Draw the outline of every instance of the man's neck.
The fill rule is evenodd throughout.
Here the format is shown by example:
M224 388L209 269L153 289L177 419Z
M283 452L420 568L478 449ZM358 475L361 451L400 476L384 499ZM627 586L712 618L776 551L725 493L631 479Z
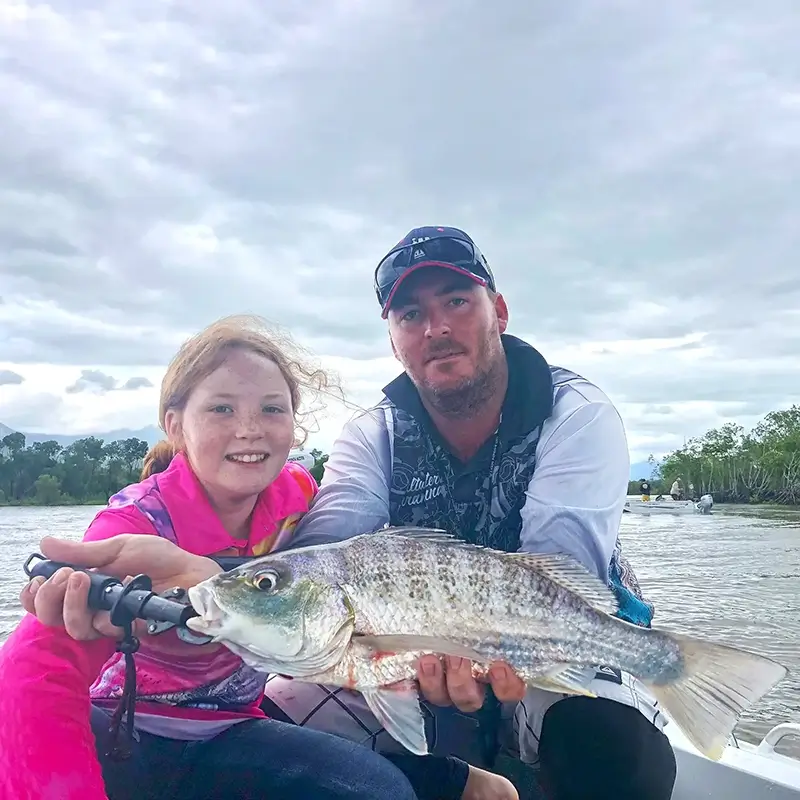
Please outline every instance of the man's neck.
M489 438L496 432L500 422L503 405L508 385L508 373L507 362L503 359L502 368L497 376L497 382L491 395L480 407L467 416L443 414L430 404L425 398L421 397L421 401L438 432L449 446L454 455L464 462L472 458Z

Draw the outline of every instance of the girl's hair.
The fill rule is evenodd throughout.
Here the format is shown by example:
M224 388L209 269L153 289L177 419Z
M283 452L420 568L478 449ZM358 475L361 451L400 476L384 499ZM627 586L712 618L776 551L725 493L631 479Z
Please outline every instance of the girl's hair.
M185 342L171 361L162 381L159 408L159 424L166 431L165 420L167 410L183 410L191 393L199 383L221 366L232 349L239 349L255 353L268 359L278 366L289 387L296 432L296 445L306 442L309 431L304 422L315 413L313 407L301 412L300 408L304 392L320 395L337 395L343 399L338 379L315 365L310 355L292 340L289 335L259 317L251 315L233 315L218 320ZM166 469L177 451L177 444L163 439L152 447L144 458L141 480Z

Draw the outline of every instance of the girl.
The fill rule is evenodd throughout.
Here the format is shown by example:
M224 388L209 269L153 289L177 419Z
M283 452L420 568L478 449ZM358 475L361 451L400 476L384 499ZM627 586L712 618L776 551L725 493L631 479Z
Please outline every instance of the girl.
M130 798L328 798L364 800L378 796L414 800L414 792L402 773L388 761L355 743L265 718L260 706L265 676L250 669L222 645L187 645L172 631L142 638L136 657L135 741L127 741L111 718L123 691L126 664L112 637L77 642L61 627L47 627L35 617L27 616L0 650L0 669L5 685L0 701L0 786L12 800L126 800ZM259 555L288 537L318 488L306 469L286 460L297 430L301 382L323 389L327 380L245 317L220 320L185 343L171 363L161 385L160 422L169 437L146 458L142 481L117 493L91 523L84 540L101 540L127 533L163 537L191 554ZM67 569L50 579L66 589Z
M6 680L0 700L0 782L14 789L13 797L42 799L213 798L415 798L411 783L387 759L346 740L265 717L262 710L264 675L253 671L222 645L186 645L173 631L142 639L136 657L135 742L125 741L114 713L125 688L125 656L114 648L119 632L106 624L94 629L86 606L87 576L62 570L45 583L34 581L22 592L23 605L38 617L26 617L0 652L0 668ZM141 482L118 492L90 526L83 541L138 539L142 558L127 572L146 572L157 581L156 591L177 585L187 588L219 568L206 555L260 555L287 541L318 488L306 469L286 460L297 433L301 382L319 390L328 385L324 374L305 365L245 317L222 319L187 342L170 364L162 384L159 419L168 437L146 457ZM401 758L397 762L415 786L435 785L435 796L475 800L516 797L506 780L453 759ZM123 535L132 533L161 537L156 542ZM439 775L453 783L451 794Z

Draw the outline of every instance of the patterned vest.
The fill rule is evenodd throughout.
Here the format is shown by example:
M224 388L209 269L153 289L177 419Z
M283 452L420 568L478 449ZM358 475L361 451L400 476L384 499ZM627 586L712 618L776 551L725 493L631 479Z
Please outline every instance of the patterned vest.
M390 521L392 525L410 525L456 531L469 542L508 552L517 550L520 546L521 510L525 500L525 492L534 472L536 450L542 425L525 435L506 442L497 436L491 463L472 475L474 491L463 497L455 491L456 481L450 455L422 427L408 412L393 406L394 447L390 493Z
M413 415L390 402L385 402L384 409L391 418L393 460L389 499L390 524L437 528L453 532L470 542L508 552L516 551L520 547L521 513L526 497L525 493L536 468L536 451L542 428L541 423L528 433L506 440L497 436L490 464L475 473L471 493L456 492L457 482L450 456ZM643 598L638 582L630 565L622 554L618 538L610 563L608 582L617 599L620 609L616 616L634 624L649 627L653 616L653 606ZM558 369L556 388L580 376L566 370Z

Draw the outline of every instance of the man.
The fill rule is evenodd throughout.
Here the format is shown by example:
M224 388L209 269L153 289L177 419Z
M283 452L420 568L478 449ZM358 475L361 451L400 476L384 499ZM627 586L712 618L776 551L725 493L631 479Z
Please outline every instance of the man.
M645 479L640 480L639 488L640 492L642 501L647 502L650 500L650 483Z
M618 597L623 619L648 627L653 608L643 600L635 577L620 552L617 535L629 478L629 455L622 421L609 399L596 386L571 371L549 365L531 345L505 333L510 314L486 260L465 231L446 227L423 227L413 230L380 261L375 273L375 289L394 353L405 371L385 388L382 402L347 423L330 456L319 496L298 528L292 547L337 540L390 525L412 525L446 529L470 541L507 551L566 552L609 583ZM491 766L499 748L540 769L542 783L553 800L633 797L658 800L670 798L675 776L675 762L661 716L641 684L602 665L586 674L598 699L568 697L526 688L503 664L493 665L490 690L472 679L469 662L431 657L421 660L418 679L427 704L433 753L457 755L474 764ZM273 678L266 689L278 712L297 722L367 742L386 752L400 747L384 733L358 694Z

